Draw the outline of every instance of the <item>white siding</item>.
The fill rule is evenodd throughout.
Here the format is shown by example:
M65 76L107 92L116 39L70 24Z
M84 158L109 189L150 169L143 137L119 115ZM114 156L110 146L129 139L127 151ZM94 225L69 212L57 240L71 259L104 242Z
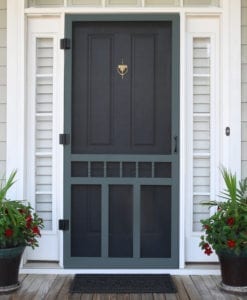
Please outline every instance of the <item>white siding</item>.
M7 12L6 10L7 0L0 0L0 177L1 179L4 173L5 173L6 165L6 97L7 99L6 90L6 35L6 18Z
M242 28L241 26L242 32L242 110L242 162L242 176L243 178L247 177L247 0L242 0Z

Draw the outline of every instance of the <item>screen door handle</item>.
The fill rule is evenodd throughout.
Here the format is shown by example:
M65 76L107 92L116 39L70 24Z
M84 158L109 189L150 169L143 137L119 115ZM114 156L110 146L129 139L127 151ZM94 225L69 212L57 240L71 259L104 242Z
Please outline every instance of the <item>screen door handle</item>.
M174 136L174 153L175 153L179 152L177 151L178 149L177 150L178 146L177 144L178 138L177 136Z

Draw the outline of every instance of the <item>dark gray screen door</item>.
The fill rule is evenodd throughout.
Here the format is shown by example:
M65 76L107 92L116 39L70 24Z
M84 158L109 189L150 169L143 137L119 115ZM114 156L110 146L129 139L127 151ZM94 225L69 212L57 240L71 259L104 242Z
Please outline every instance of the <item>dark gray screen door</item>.
M70 226L64 234L64 267L93 268L137 268L178 267L178 175L178 125L179 121L178 88L179 77L178 73L179 59L178 42L179 38L178 27L178 17L174 15L164 16L159 15L148 20L144 16L134 21L135 17L118 16L102 16L91 16L90 22L86 16L66 16L66 34L71 40L71 48L65 51L65 133L70 136L69 142L64 148L64 217L69 220Z

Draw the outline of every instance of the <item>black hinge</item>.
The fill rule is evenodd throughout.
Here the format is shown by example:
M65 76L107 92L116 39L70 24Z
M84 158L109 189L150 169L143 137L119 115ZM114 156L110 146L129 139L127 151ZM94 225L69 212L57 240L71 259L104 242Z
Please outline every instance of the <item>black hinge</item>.
M69 230L69 220L60 219L59 222L59 230L64 230L62 231Z
M67 50L65 49L70 49L70 39L66 38L62 38L64 39L60 39L60 49Z
M70 143L70 135L68 134L59 134L59 144L64 145L66 145Z

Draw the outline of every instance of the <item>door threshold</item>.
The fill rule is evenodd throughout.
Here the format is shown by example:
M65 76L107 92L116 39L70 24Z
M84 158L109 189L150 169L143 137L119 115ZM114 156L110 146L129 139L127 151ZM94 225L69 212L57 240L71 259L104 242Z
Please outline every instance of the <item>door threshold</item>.
M61 269L61 267L58 262L59 261L38 261L34 260L36 261L31 260L33 261L28 261L24 264L22 265L22 269Z
M219 264L214 263L208 264L203 263L199 264L200 263L190 264L186 265L185 268L175 269L65 269L60 266L58 262L42 261L29 261L23 265L20 269L20 274L56 274L60 275L77 274L79 273L84 274L161 274L168 273L172 275L220 275L220 268Z

